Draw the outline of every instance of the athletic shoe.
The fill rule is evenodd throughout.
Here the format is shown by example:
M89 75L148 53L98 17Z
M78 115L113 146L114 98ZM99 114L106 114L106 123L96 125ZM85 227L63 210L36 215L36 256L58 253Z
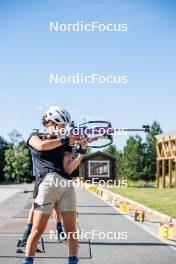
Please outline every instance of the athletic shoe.
M33 264L33 258L29 257L25 257L22 263L23 264Z
M77 257L78 256L71 256L73 257L69 257L68 262L68 264L77 264L79 260Z
M31 224L27 224L26 226L25 224L25 231L23 236L18 240L17 247L25 247L27 242L27 240L30 234L32 229L32 225Z

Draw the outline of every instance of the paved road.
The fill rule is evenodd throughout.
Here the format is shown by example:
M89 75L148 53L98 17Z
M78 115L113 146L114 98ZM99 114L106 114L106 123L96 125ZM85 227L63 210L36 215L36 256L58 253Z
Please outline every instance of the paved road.
M77 189L78 209L78 220L80 228L82 229L84 234L88 231L98 230L106 234L109 232L116 232L117 238L114 240L105 238L101 239L97 237L89 242L87 238L81 239L79 248L80 264L96 263L109 264L109 263L116 264L176 264L176 250L168 246L139 227L120 214L114 209L99 198L85 190ZM31 197L32 193L28 193L18 192L12 197L0 204L0 215L1 219L0 224L0 264L14 264L21 263L23 254L16 254L16 242L20 233L22 233L30 205ZM36 264L40 263L45 264L67 263L67 245L58 244L54 238L50 240L50 231L54 230L54 226L53 218L51 218L44 236L43 235L46 254L38 253L35 262ZM122 239L124 234L127 233L127 239Z

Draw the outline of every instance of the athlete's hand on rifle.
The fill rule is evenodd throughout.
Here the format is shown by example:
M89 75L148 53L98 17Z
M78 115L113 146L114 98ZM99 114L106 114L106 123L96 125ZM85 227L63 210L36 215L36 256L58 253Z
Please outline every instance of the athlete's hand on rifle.
M71 135L70 137L69 135L69 145L75 145L80 139L80 137L79 136L75 136Z
M83 150L84 148L87 149L87 144L92 142L98 140L98 138L92 138L76 136L69 136L69 145L73 145L73 146L77 144L83 145L82 146Z
M73 148L73 152L76 156L78 154L82 154L82 155L86 153L87 147L87 142L83 141L82 142L78 141L77 141L74 146Z

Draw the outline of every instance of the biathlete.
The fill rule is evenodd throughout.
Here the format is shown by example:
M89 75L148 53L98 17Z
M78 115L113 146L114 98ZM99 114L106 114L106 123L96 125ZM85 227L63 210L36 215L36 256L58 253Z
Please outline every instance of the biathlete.
M37 193L38 186L38 182L36 182L34 186L32 207L29 212L27 223L25 226L25 230L23 235L19 238L17 245L17 247L22 247L26 246L27 240L31 232L32 228L34 211L34 203ZM67 239L63 231L61 221L61 216L57 204L55 204L55 206L53 210L53 214L54 220L56 224L56 229L58 236L58 240L63 241L67 240ZM42 123L45 128L47 127L46 124L45 116L42 120ZM48 134L50 134L50 132L52 137L52 133L53 132L47 129L46 129L45 133ZM76 178L75 173L74 171L70 176L72 177L70 178ZM35 178L35 172L33 168L33 175ZM57 110L57 107L56 108Z
M27 142L31 149L32 158L34 171L36 176L37 190L34 205L34 212L32 229L27 241L26 248L26 253L22 264L32 264L34 255L35 255L38 241L45 229L53 209L58 205L64 226L64 230L68 238L69 253L68 264L78 264L78 240L75 234L77 232L76 195L72 181L70 181L70 174L77 168L81 161L86 148L85 143L76 148L77 156L74 160L72 157L72 149L71 145L75 142L75 137L66 137L58 139L50 139L42 140L38 131L35 132L31 133ZM51 135L54 130L59 130L71 122L70 116L68 112L62 108L58 107L50 107L43 118L43 122L47 128L47 133ZM57 186L52 182L58 182Z

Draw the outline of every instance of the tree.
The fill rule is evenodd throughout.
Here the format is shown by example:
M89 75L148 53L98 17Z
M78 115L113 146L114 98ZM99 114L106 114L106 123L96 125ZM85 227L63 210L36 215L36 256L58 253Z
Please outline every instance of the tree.
M116 155L117 159L116 167L117 171L117 178L119 179L123 179L124 177L123 172L124 172L123 168L124 170L124 164L123 166L124 162L124 157L122 151L120 151L118 150Z
M25 142L20 140L22 139L21 135L18 132L14 130L10 135L10 139L11 141L9 145L9 147L5 152L5 165L4 169L5 175L5 179L9 182L13 181L18 183L23 182L25 181L30 182L32 178L32 165L30 152Z
M146 179L149 180L153 180L155 179L156 171L156 140L155 136L162 133L163 132L161 128L159 123L156 121L154 121L146 138L146 144L145 149L146 154L145 155L146 173Z
M134 138L134 136L129 138L125 147L124 148L123 152L120 157L119 171L121 176L125 178L130 179L136 181L142 178L143 178L144 170L143 172L144 166L144 150L142 140L140 136L136 135Z
M4 180L4 169L3 171L5 164L5 151L8 147L8 145L7 141L5 141L1 136L0 139L0 182L3 182Z
M103 151L110 154L111 155L116 156L117 154L117 148L115 145L111 145L109 146Z
M14 149L22 140L22 136L18 131L14 129L9 135L10 141L11 144Z

